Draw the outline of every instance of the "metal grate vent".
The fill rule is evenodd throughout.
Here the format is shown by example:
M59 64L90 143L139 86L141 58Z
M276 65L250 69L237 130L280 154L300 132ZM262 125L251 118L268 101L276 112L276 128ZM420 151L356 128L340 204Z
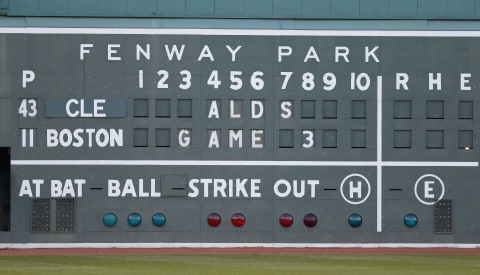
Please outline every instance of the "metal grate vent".
M50 229L50 199L34 199L32 202L32 221L31 228L32 232L48 232Z
M74 231L75 209L75 204L74 199L56 199L56 232L69 232Z
M453 219L453 204L452 200L439 200L435 205L434 216L434 220L435 224L434 233L438 233L449 234L453 233L453 227L452 223Z

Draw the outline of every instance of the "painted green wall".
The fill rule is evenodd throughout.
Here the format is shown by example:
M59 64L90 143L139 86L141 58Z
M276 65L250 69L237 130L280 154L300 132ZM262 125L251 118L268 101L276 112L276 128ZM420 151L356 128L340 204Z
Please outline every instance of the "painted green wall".
M216 18L265 18L282 19L286 18L295 19L462 19L480 19L480 0L9 0L0 0L0 12L2 7L8 7L6 14L10 16L88 16L111 17L141 17Z

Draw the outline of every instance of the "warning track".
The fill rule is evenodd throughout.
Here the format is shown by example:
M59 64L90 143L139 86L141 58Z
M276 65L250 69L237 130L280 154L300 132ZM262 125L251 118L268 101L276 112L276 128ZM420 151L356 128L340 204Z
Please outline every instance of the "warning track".
M0 249L0 256L64 256L87 255L141 255L170 254L193 254L197 255L206 254L255 254L260 255L275 254L279 255L286 254L387 254L398 255L421 254L459 254L463 255L468 254L480 254L480 248L53 248L51 249Z

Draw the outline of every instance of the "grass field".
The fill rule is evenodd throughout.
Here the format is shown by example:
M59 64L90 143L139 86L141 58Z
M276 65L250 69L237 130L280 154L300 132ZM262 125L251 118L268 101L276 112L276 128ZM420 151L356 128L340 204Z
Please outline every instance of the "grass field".
M79 274L173 274L177 275L186 274L249 274L349 274L400 274L404 275L425 274L480 274L480 255L121 255L111 256L6 256L0 257L0 274L66 274L70 275Z

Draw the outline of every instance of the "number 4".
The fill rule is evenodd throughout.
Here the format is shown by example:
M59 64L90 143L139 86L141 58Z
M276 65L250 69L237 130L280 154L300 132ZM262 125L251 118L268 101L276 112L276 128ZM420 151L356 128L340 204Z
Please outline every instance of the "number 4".
M22 99L19 106L18 113L24 117L35 117L37 114L37 100L35 99Z
M213 70L210 75L207 81L207 85L210 85L214 87L214 89L218 89L221 84L221 81L219 79L218 70Z

